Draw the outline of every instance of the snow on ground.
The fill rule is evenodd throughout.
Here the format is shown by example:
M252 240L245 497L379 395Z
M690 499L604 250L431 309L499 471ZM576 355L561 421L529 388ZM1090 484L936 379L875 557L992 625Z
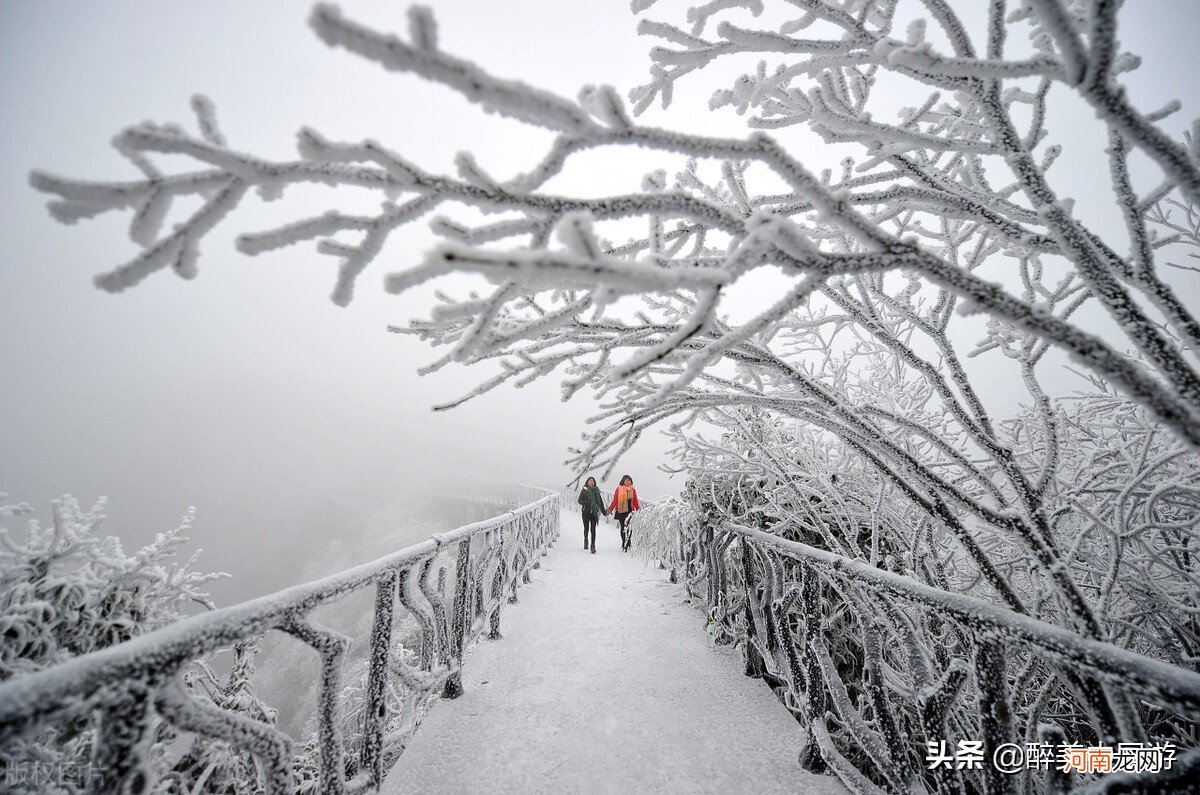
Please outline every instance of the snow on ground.
M480 640L464 666L465 695L457 700L437 702L384 784L383 792L756 792L824 793L844 791L835 778L808 774L797 765L802 729L762 682L744 677L737 652L708 643L701 613L685 602L682 586L668 584L666 574L621 551L616 523L600 524L596 554L584 553L578 513L565 512L562 535L533 576L533 585L520 590L520 603L503 611L500 641Z

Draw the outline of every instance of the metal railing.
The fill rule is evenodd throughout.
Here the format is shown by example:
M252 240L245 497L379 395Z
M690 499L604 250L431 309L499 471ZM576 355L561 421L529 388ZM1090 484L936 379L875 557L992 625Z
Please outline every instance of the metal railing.
M90 792L147 791L153 774L140 755L160 719L179 730L222 741L251 754L262 770L262 786L270 793L290 792L293 784L291 738L274 726L222 709L187 692L181 675L192 662L277 629L298 639L316 652L322 665L317 714L321 793L359 792L379 786L385 773L385 749L402 747L416 727L422 709L439 695L453 699L462 693L461 667L465 649L485 630L490 638L500 638L500 611L505 601L516 602L518 583L525 583L559 533L560 494L551 492L513 511L448 532L384 557L328 577L233 606L195 616L112 647L0 684L0 746L32 735L59 722L95 715ZM339 698L350 638L315 623L309 615L317 608L368 587L374 589L374 614L368 653L363 734L356 775L348 779ZM399 603L416 621L418 666L409 664L393 645ZM388 715L385 691L398 682L405 692L401 716Z
M1063 746L1071 732L1090 732L1093 745L1152 741L1145 718L1152 714L1160 726L1173 719L1185 727L1200 721L1200 674L975 598L926 585L909 577L749 527L705 519L680 500L670 500L643 512L643 556L663 562L706 607L708 629L718 642L740 646L748 675L765 679L809 731L799 757L807 769L833 771L853 792L1066 792L1075 780L1052 764L1005 775L992 766L991 751L1005 744ZM931 771L925 761L928 743L953 750L961 739L981 740L989 755L978 768L960 769L950 764ZM1064 727L1055 722L1069 713L1049 714L1053 702L1075 702L1091 720ZM1172 777L1200 774L1200 751L1191 750L1176 759ZM1165 778L1126 783L1133 791L1154 791Z

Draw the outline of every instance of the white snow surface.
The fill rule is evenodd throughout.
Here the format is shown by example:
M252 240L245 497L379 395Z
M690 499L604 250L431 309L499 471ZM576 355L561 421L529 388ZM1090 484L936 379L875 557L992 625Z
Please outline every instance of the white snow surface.
M688 603L682 586L669 584L667 573L621 551L616 523L600 523L596 555L584 551L579 513L566 511L563 518L563 533L533 576L533 586L520 590L520 603L503 612L502 641L480 640L467 658L462 675L466 693L456 701L438 701L384 783L382 792L756 792L822 793L846 791L834 777L809 774L797 764L803 730L762 682L743 676L738 652L708 643L702 613Z

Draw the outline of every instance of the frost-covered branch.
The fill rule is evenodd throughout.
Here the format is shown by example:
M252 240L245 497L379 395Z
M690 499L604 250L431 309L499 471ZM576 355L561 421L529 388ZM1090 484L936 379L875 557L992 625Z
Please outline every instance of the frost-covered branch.
M861 21L816 2L802 28L818 19L843 29L844 37L818 46L780 34L755 33L721 23L717 33L732 46L719 47L660 22L645 30L684 48L654 53L697 70L712 60L756 46L801 59L773 75L760 74L755 93L737 98L741 108L760 107L769 119L787 109L827 137L863 142L868 157L837 181L812 175L777 141L759 133L743 141L677 133L635 124L611 89L588 87L573 101L491 73L440 49L431 13L413 9L408 40L366 29L329 5L316 6L310 21L323 40L380 63L445 85L488 109L558 134L541 164L508 181L491 176L468 154L459 155L458 178L431 174L376 142L334 143L308 128L299 133L300 161L271 161L231 149L217 130L211 102L196 99L201 134L193 137L176 126L139 125L116 136L116 147L147 173L143 182L101 185L34 174L34 186L60 195L51 210L67 221L130 206L136 211L130 234L146 251L98 280L106 289L125 289L163 267L193 276L200 240L253 188L270 200L298 181L373 188L386 196L379 216L349 216L336 211L238 239L243 251L254 254L316 238L319 251L341 259L334 301L348 303L357 277L382 250L391 231L448 202L522 215L493 225L485 237L450 219L435 221L434 230L463 242L439 249L417 269L388 276L387 288L398 292L449 270L472 270L512 284L489 302L456 358L490 335L503 348L541 332L546 324L526 322L524 334L500 332L520 316L503 310L558 283L597 282L598 295L570 298L555 317L566 323L586 309L603 310L624 291L662 293L732 284L754 268L779 264L816 287L838 276L913 270L961 298L969 311L984 312L1062 348L1099 374L1124 388L1192 442L1200 384L1194 366L1141 310L1129 291L1144 291L1189 338L1196 323L1160 279L1136 278L1101 237L1062 210L1044 175L1057 150L1051 145L1039 163L1032 153L1046 131L1014 138L1013 109L1045 95L1014 88L1001 95L1000 83L1035 77L1077 85L1076 63L1054 49L1031 56L1040 67L1000 69L1001 49L978 60L966 34L943 8L934 20L951 33L955 56L936 56L922 26L913 25L904 41L889 37L892 6L873 7ZM935 246L921 245L924 214L962 220L960 244L977 241L989 255L1065 257L1075 264L1083 286L1109 310L1154 370L1146 374L1124 361L1118 349L1034 300L1027 303L965 269ZM742 163L717 191L707 190L691 165L671 190L659 179L647 180L643 193L581 201L545 193L540 186L580 151L616 143ZM957 91L953 100L932 99L891 125L871 120L868 99L883 69L910 80L936 76ZM599 223L642 217L657 231L649 239L601 248L574 237L560 256L550 248L552 230L588 217ZM663 357L710 322L719 300L716 292L655 353L645 352L609 377L625 377ZM795 191L791 204L754 206L747 188L747 163L773 172ZM192 193L208 196L203 207L162 238L156 234L172 198ZM189 155L206 169L165 178L146 159L158 153ZM984 158L1002 155L1014 174L1014 186L998 192L983 177ZM662 94L680 74L662 72L634 97ZM528 235L531 251L482 249L482 244ZM685 371L689 378L718 357L719 347L699 353ZM1132 59L1109 54L1103 60L1112 76L1134 66ZM829 63L830 51L863 55L853 66ZM1134 145L1145 141L1119 125L1112 134ZM792 307L806 302L810 291L797 289L788 300ZM1034 18L1023 12L996 26L1017 25ZM805 78L814 82L806 93L788 87ZM338 239L345 232L362 235L356 244ZM673 235L662 226L673 217L680 225ZM705 250L715 234L728 242ZM1115 34L1100 24L1097 41ZM1018 190L1029 204L1009 199Z
M1113 647L1195 673L1198 655L1196 451L1200 449L1200 323L1175 286L1200 251L1200 170L1195 130L1177 141L1164 123L1180 106L1143 111L1121 82L1141 61L1119 47L1117 2L993 0L976 31L944 0L792 0L782 26L733 24L739 8L765 19L761 2L712 2L690 10L682 23L645 17L638 31L655 38L649 82L622 99L611 87L585 86L574 100L506 77L442 49L431 12L415 7L405 36L374 31L321 4L309 20L325 43L453 90L485 110L550 133L545 150L521 163L487 163L461 152L452 175L433 173L377 141L332 142L309 127L300 132L295 160L241 153L223 137L210 102L196 101L199 132L141 124L115 139L142 177L126 183L93 183L35 173L34 186L55 196L49 211L67 224L113 210L132 211L130 236L143 252L97 281L120 290L169 267L190 278L201 240L253 192L273 201L301 182L377 193L377 213L329 212L237 238L247 255L310 242L339 262L333 300L343 305L395 230L428 217L439 244L416 265L384 277L385 289L399 293L456 271L482 276L491 285L463 295L442 290L428 316L392 327L444 350L422 373L461 363L481 371L477 387L439 408L546 377L560 378L564 400L591 391L600 407L570 462L580 471L614 466L648 430L665 427L676 446L671 467L688 477L687 503L652 507L654 552L694 594L705 588L711 621L747 649L747 671L760 671L817 730L802 756L861 788L921 780L919 766L901 752L872 764L881 740L979 727L967 690L990 703L1008 698L1027 738L1055 720L1081 738L1194 738L1194 716L1144 702L1093 660L1025 650L993 664L996 626L936 620L931 606L895 605L866 581L835 573L865 567L1048 626L1090 649ZM1109 148L1093 168L1108 172L1117 225L1096 222L1064 195L1071 178L1055 165L1072 140L1056 140L1048 107L1068 91L1093 108ZM713 93L709 108L747 115L750 133L729 138L652 126L637 118L656 100L669 107L676 84L755 53L757 68ZM586 153L602 148L616 170L632 146L662 157L662 168L641 176L638 189L581 199L548 188ZM721 531L721 516L837 556L824 573ZM446 635L445 608L425 568L405 592L426 631ZM850 154L838 168L818 170L800 128ZM768 271L777 287L731 318L728 301ZM1064 358L1089 386L1077 395L1051 389ZM200 197L200 209L161 234L174 198ZM194 169L165 176L153 160L163 153L193 159ZM1031 692L1010 692L1017 673L1051 683ZM685 520L688 509L706 518L703 533ZM892 97L913 96L913 106L894 111ZM1131 168L1139 152L1152 167Z

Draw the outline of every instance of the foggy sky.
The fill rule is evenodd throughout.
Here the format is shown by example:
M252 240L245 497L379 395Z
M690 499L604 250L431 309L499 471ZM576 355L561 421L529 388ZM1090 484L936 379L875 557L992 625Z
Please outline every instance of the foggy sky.
M336 262L305 245L250 259L232 249L232 236L322 212L340 203L327 188L292 189L271 205L252 198L203 243L199 277L191 283L162 272L120 296L99 292L90 280L137 253L124 234L129 215L114 213L67 228L52 221L27 181L31 168L87 179L133 179L137 172L108 145L112 134L143 119L194 126L188 102L195 91L212 97L230 146L269 158L294 158L296 129L309 123L334 140L378 139L431 171L452 172L454 154L467 148L502 176L525 169L542 154L550 135L483 113L456 94L323 46L305 23L311 3L28 2L0 1L0 437L0 490L39 507L66 491L89 503L102 493L110 498L108 528L134 547L174 524L189 504L199 508L194 542L207 550L200 566L234 572L240 584L213 588L232 597L256 593L255 571L304 572L311 556L402 526L415 494L482 481L564 482L574 475L560 465L596 407L584 392L564 405L555 380L494 392L448 413L431 413L430 406L467 391L482 376L458 368L421 379L415 370L440 352L384 329L425 314L429 290L397 298L379 288L384 273L415 264L433 240L421 223L398 233L358 283L355 300L346 310L329 302ZM434 1L442 47L493 70L573 97L585 83L611 83L622 92L646 79L650 40L637 37L628 3L484 2ZM1173 130L1197 113L1196 5L1188 0L1127 3L1122 44L1145 57L1145 67L1127 80L1143 111L1183 99ZM619 160L601 152L580 160L555 188L590 195L636 189L644 172L661 165L672 174L678 161L640 152ZM707 95L726 80L703 78L683 85L671 110L646 114L652 124L744 136L743 122L730 111L708 114ZM1082 145L1051 172L1051 182L1086 206L1091 195L1107 195L1108 181ZM677 491L681 483L655 471L666 445L649 438L621 463L616 474L632 472L645 496ZM1088 110L1068 107L1050 120L1053 138L1104 147ZM405 31L404 2L343 2L345 13L382 29ZM827 151L809 137L795 151L809 166L833 165L846 151ZM679 21L688 4L662 1L650 16ZM436 286L452 291L463 282L448 278Z

